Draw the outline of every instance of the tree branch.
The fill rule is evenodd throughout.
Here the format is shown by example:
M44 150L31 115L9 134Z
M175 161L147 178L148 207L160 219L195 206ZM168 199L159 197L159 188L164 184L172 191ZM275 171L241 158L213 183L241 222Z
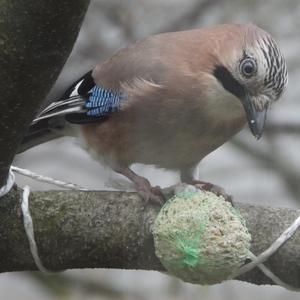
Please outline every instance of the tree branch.
M0 187L5 184L9 167L13 159L18 145L21 141L36 111L48 92L59 73L73 46L89 1L85 0L62 0L58 2L53 0L2 0L0 8L0 83L1 92L0 113Z
M52 270L59 270L73 268L114 268L156 270L163 271L162 266L155 255L151 231L151 226L160 208L143 205L136 193L110 192L48 191L50 192L33 192L30 197L30 209L33 219L35 230L35 234L41 258L45 266ZM0 201L0 272L28 270L35 270L36 267L30 254L27 239L24 232L20 207L20 191L16 189ZM253 239L251 252L258 254L267 248L299 215L300 211L283 208L271 208L239 203L235 204L245 218ZM297 232L266 264L272 271L284 281L296 287L300 287L300 232ZM238 278L242 280L258 284L273 283L256 269Z

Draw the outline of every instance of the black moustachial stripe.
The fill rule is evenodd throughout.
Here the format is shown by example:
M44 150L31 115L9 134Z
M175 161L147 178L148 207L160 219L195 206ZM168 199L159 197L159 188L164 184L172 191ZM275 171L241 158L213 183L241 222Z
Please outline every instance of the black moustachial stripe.
M245 96L245 90L243 86L235 79L227 68L223 66L216 66L216 67L213 72L213 74L226 90L236 96L236 97L241 99L241 98Z

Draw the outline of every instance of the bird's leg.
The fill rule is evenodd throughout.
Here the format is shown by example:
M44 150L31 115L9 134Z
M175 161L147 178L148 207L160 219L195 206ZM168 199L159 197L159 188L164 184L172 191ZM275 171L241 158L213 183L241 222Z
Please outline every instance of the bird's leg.
M115 169L115 171L123 175L132 181L134 184L138 194L141 196L144 201L159 204L163 204L166 200L163 193L162 194L162 190L159 186L153 187L152 187L150 183L147 179L143 177L138 175L134 172L128 167L119 167Z
M184 183L188 184L193 185L201 190L209 191L212 192L218 196L223 196L225 200L231 203L232 205L232 195L227 194L224 188L221 187L217 185L204 181L197 180L193 178L192 172L188 173L184 172L181 172L181 181Z

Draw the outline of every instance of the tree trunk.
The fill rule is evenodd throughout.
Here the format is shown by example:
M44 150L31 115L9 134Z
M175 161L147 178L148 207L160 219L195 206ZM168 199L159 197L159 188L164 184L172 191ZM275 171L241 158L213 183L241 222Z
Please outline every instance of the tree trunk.
M57 77L73 46L89 2L85 0L62 0L58 1L52 0L1 0L0 5L0 87L1 93L0 112L0 187L5 185L9 167L13 159L19 144L35 114Z

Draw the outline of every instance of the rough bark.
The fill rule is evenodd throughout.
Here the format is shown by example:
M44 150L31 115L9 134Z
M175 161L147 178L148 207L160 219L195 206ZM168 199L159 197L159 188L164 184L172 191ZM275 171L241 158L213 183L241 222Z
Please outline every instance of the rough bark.
M59 73L72 48L89 2L88 0L62 0L58 1L52 0L0 0L0 87L1 91L0 110L0 186L6 183L7 172L15 154L18 145L41 102L45 97Z
M49 192L33 192L30 197L30 208L32 215L35 229L35 233L40 255L45 266L51 270L58 270L76 268L119 268L130 269L163 270L162 266L155 255L151 231L151 226L159 209L157 207L145 206L135 193L112 192L47 191ZM22 215L20 211L20 191L16 189L0 201L0 272L28 270L35 270L36 268L30 253L22 222ZM253 239L251 252L258 254L267 248L299 215L300 211L283 208L274 208L235 203L237 207L245 218ZM298 231L266 264L272 271L284 281L296 287L300 287L300 232ZM238 278L241 280L259 284L273 283L256 269Z

